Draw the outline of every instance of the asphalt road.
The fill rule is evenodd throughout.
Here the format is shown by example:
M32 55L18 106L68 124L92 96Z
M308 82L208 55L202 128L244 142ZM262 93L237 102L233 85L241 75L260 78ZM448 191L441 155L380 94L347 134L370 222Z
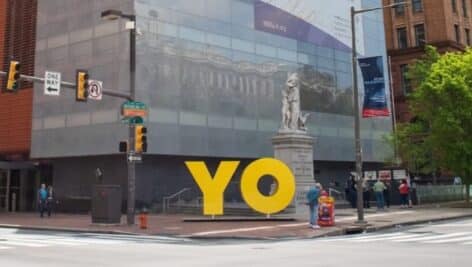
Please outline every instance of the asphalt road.
M77 234L54 232L25 231L14 229L0 229L0 266L13 266L17 267L32 266L85 266L89 267L102 266L252 266L360 266L364 267L375 266L426 266L430 267L459 266L472 266L472 219L425 225L409 228L398 228L393 231L309 240L267 241L219 240L204 241L167 237L138 237L121 235Z

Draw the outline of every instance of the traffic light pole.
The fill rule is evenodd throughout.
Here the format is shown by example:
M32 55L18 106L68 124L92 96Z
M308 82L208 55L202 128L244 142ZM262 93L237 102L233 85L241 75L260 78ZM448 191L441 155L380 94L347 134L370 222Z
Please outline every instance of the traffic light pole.
M103 89L101 94L109 96L116 97L128 100L132 100L130 94L122 93L115 90L105 89ZM44 83L45 79L40 77L25 75L21 74L20 76L20 80L24 80L37 83ZM75 90L76 86L76 83L61 81L61 87L70 89ZM6 77L7 76L7 72L1 71L0 72L0 76Z
M133 225L135 221L135 190L136 178L135 161L129 156L134 156L135 146L134 148L135 140L135 127L131 122L129 125L129 136L128 140L130 149L129 148L127 163L128 161L128 185L127 208L127 225ZM135 92L136 70L136 27L135 23L136 19L134 15L130 15L128 19L134 23L133 27L130 31L130 45L129 43L130 51L130 100L133 101L135 100Z

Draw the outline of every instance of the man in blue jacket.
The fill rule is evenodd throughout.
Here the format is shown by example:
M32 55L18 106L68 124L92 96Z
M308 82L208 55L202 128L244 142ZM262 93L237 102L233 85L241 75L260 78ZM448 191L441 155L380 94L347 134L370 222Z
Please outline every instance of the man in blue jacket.
M318 218L318 200L320 193L321 187L322 186L318 183L313 186L309 190L306 195L307 201L309 207L310 215L310 227L314 229L316 229L320 228L317 222Z
M38 191L38 201L40 212L40 216L42 219L45 210L46 208L46 204L48 196L48 193L46 189L46 185L45 184L41 184L41 188Z

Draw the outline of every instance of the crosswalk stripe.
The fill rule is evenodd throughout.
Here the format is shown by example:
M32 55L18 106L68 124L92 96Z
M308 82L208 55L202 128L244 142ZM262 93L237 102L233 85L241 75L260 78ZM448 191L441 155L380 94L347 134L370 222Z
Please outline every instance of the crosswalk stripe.
M11 249L11 247L8 247L0 246L0 250Z
M30 241L26 241L29 243L24 242L12 241L6 240L8 241L0 241L0 244L3 245L23 246L28 247L46 247L49 245L41 244L30 243Z
M443 240L441 240L425 241L424 243L438 244L442 243L446 243L459 242L472 240L472 236L467 236L463 237L460 237Z
M409 238L396 240L393 242L416 242L434 240L448 238L452 237L461 236L465 234L463 233L453 233L449 234L445 234L437 235L430 236L432 235L420 237L414 238Z
M350 237L334 238L322 240L323 241L342 241L346 240L347 241L356 240L360 240L372 238L383 237L387 237L403 235L403 233L393 233L389 234L365 235L354 237Z
M403 235L388 237L382 237L374 238L359 240L353 240L353 242L364 242L381 241L387 241L404 238L413 237L418 236L418 234L411 234L409 235L405 234L401 234Z
M8 240L19 242L25 241L35 243L55 245L65 245L72 246L83 245L83 244L72 241L63 240L57 239L59 240L50 240L52 239L42 240L33 239L23 238L8 238Z

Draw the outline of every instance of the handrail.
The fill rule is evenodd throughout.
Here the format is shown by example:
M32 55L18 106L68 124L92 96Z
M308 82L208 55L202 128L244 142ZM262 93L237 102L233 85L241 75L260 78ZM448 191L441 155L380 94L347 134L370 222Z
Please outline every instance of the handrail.
M163 200L163 212L167 212L166 211L169 206L170 199L171 200L175 198L178 197L184 193L192 189L190 188L184 188L179 191L169 196L164 197Z
M330 196L332 196L332 192L333 192L343 197L343 199L345 199L344 194L345 193L332 188L328 188L329 197Z

